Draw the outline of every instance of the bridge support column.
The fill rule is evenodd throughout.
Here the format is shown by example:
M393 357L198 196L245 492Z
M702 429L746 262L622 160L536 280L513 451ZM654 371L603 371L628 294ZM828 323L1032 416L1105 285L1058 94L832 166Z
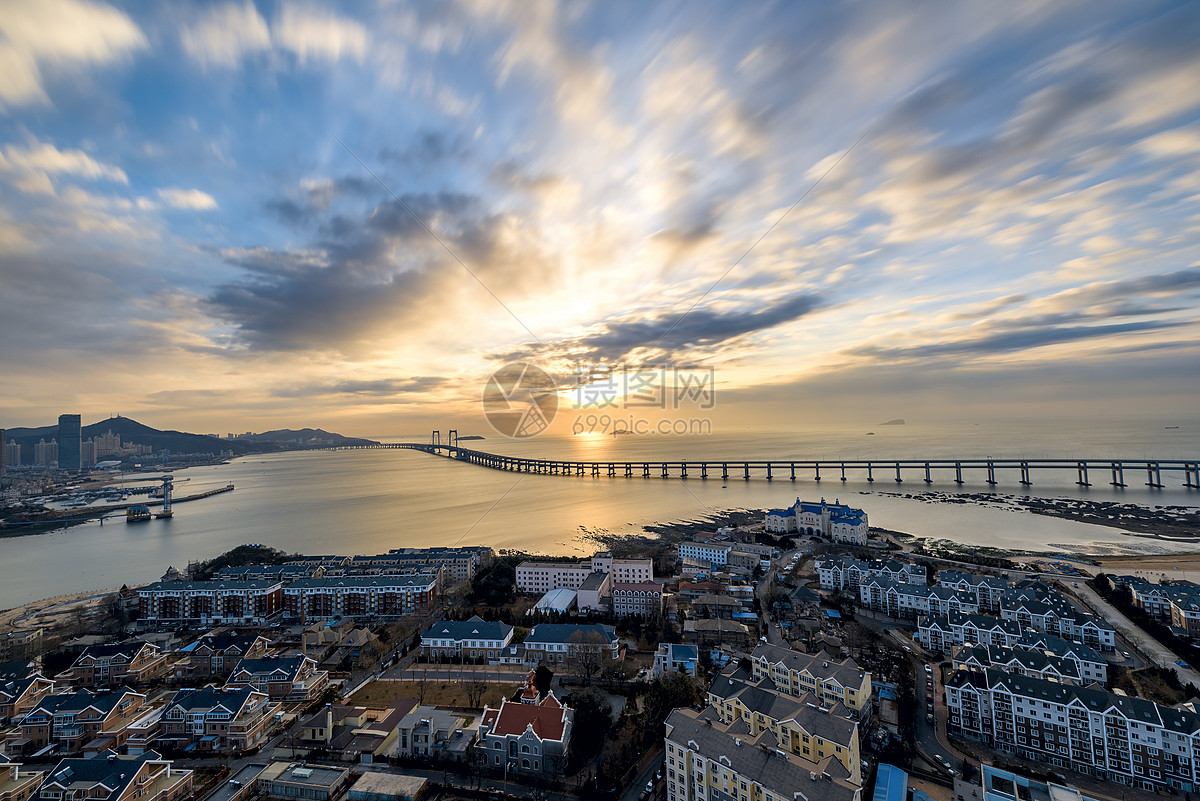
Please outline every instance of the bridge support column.
M987 484L994 486L998 483L995 478L995 466L993 461L989 459L987 462Z
M924 466L925 470L925 476L924 480L926 484L931 484L932 482L929 462L925 462Z
M772 465L769 461L766 466L767 473L766 477L768 481L773 480L772 469Z
M955 462L956 477L955 480L956 484L961 485L964 483L962 476L962 469L961 462Z
M869 461L867 465L868 473L868 482L874 482L873 473L873 466Z
M821 481L820 468L820 463L816 462L814 465L815 471L814 479L817 483Z
M1077 485L1086 487L1091 486L1091 484L1088 479L1088 464L1084 461L1077 462Z
M795 472L795 464L793 461L790 465L790 481L796 481Z
M688 476L687 469L687 463L682 461L681 466L681 473L680 477L685 480Z
M1154 488L1162 488L1161 475L1160 467L1158 462L1147 462L1148 481L1145 485Z
M708 467L707 463L701 463L701 479L708 479Z
M648 463L643 463L643 478L650 478L650 469Z
M591 475L594 477L599 477L600 473L600 468L599 464L592 464Z
M1185 487L1190 488L1200 489L1200 463L1185 463Z
M900 463L898 461L895 465L895 479L896 483L902 483Z
M632 477L632 463L625 463L625 471L624 473L625 477Z
M1112 477L1111 486L1122 487L1122 488L1127 486L1123 478L1123 463L1119 462L1112 462L1111 465Z
M841 474L840 479L842 482L846 482L845 465L843 461L840 465L841 470Z
M744 466L744 475L743 477L747 482L750 478L750 472L748 463L744 463L743 468Z
M727 463L722 463L722 478L727 481L729 476L728 467Z
M669 477L669 475L667 463L661 463L661 477L665 479Z
M1031 484L1028 462L1022 461L1020 466L1021 472L1021 476L1020 483L1025 486L1030 486Z

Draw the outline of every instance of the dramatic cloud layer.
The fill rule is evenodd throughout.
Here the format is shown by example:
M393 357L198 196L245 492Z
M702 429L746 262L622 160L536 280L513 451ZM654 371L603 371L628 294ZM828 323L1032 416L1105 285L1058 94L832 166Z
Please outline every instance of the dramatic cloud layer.
M96 415L113 409L199 430L310 424L370 435L443 421L482 428L478 397L488 374L507 361L533 360L555 375L641 364L711 367L726 398L724 420L756 425L896 414L1086 414L1091 405L1142 414L1192 411L1200 369L1200 6L1187 2L943 4L670 3L646 9L622 4L454 0L441 4L177 3L119 8L98 1L50 0L5 5L0 29L0 338L6 343L0 425L43 424L66 406Z

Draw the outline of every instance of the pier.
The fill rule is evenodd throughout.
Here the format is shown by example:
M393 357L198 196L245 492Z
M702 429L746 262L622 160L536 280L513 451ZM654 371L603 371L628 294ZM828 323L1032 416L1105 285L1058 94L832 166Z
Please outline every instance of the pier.
M1180 460L1089 458L945 458L863 459L856 460L822 459L607 460L598 462L531 458L501 455L460 447L453 431L445 440L435 431L429 443L413 442L349 446L338 449L367 449L382 448L414 450L497 470L528 474L596 477L710 479L719 475L722 481L755 479L794 482L807 476L819 483L824 467L827 479L834 476L846 483L848 469L865 472L867 482L890 478L896 483L917 479L928 485L934 483L934 470L953 477L948 479L960 486L967 482L965 475L972 472L990 486L997 486L1005 476L1024 488L1035 485L1035 474L1051 471L1073 471L1080 486L1093 486L1088 477L1096 473L1111 475L1111 487L1126 488L1134 475L1145 474L1145 487L1161 489L1167 476L1178 476L1183 487L1200 491L1200 460Z

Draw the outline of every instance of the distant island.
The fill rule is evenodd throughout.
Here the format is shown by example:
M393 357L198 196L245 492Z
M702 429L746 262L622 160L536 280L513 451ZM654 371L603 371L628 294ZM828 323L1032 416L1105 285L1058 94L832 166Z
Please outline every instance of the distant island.
M907 424L903 418L896 418L880 424L886 426L901 425Z
M479 435L467 435L463 436L457 436L458 441L479 440L484 440L486 437Z
M156 429L127 417L115 416L82 427L81 438L85 441L94 437L104 437L110 433L120 438L122 444L146 446L155 454L167 449L171 454L208 454L214 457L231 453L236 456L292 450L357 445L378 445L374 440L347 437L320 429L305 428L300 430L282 429L259 433L244 433L226 437ZM7 441L19 443L23 454L33 454L35 446L41 441L50 442L58 437L58 425L35 427L9 428L6 434Z

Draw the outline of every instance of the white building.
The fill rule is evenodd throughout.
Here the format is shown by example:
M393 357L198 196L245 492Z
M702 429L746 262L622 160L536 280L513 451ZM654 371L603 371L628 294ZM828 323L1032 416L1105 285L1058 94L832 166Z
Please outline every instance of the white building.
M826 537L836 542L866 546L869 527L866 511L835 502L830 505L823 497L819 503L802 501L798 498L792 507L767 511L765 522L765 531L779 533L797 532L801 534Z
M678 553L681 561L717 567L727 565L729 553L733 550L733 544L726 542L704 542L686 541L679 544Z
M653 579L653 561L649 559L628 559L614 558L609 552L598 552L588 560L577 562L548 562L526 561L516 567L516 584L519 592L544 594L549 591L562 588L578 590L593 572L609 573L613 582L634 582L649 581Z

